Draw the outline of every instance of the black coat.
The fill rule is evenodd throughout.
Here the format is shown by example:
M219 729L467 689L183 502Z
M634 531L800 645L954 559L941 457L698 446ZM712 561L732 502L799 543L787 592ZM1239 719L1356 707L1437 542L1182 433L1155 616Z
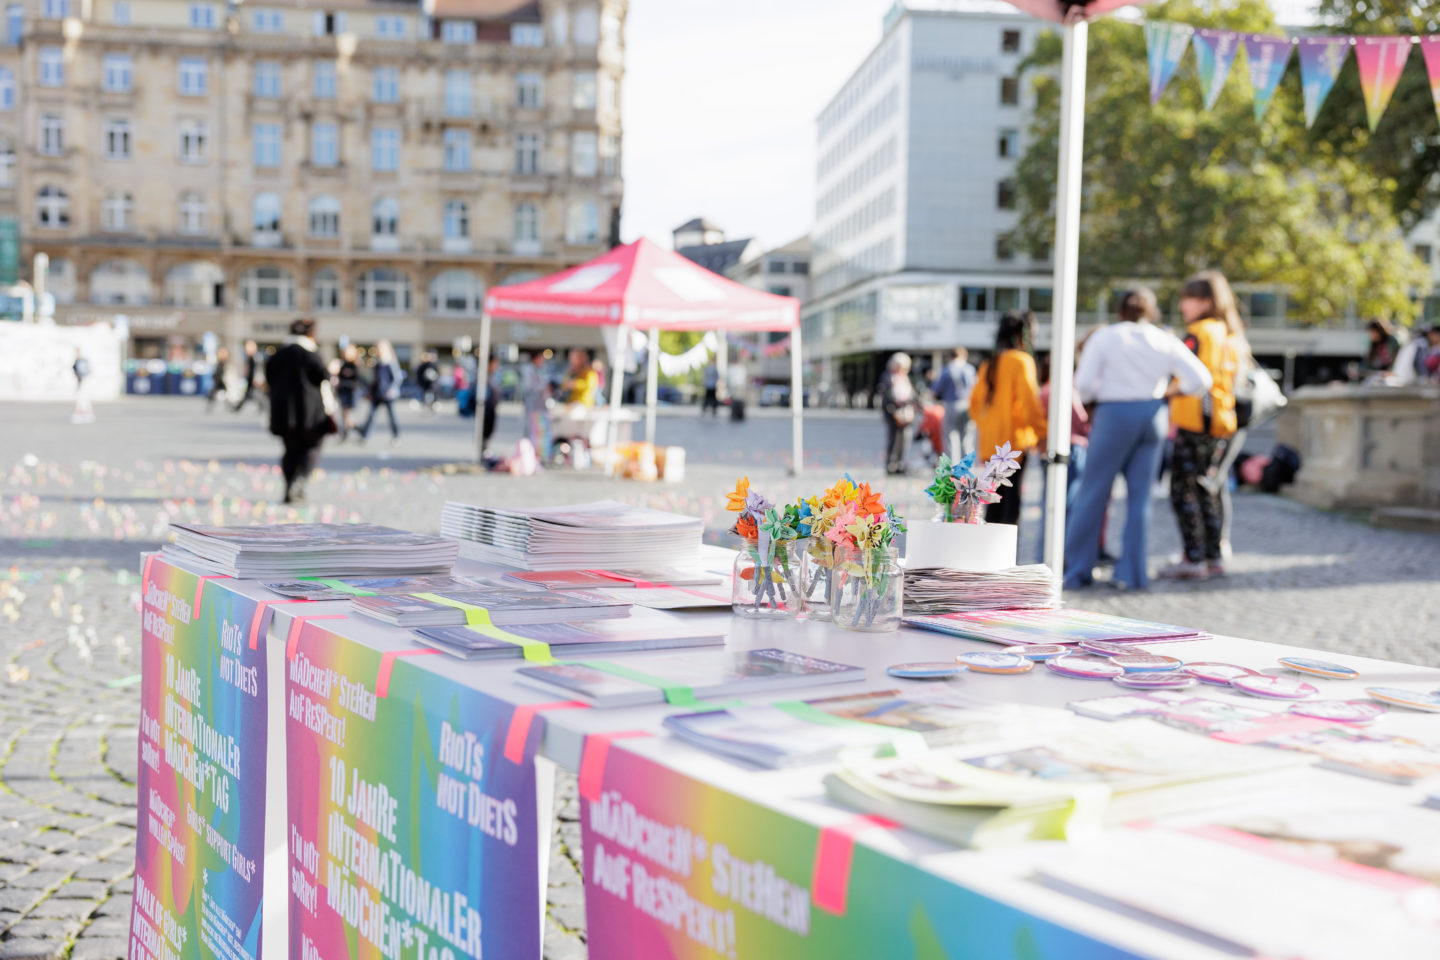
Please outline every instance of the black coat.
M324 409L320 386L328 377L327 369L317 352L299 343L293 342L281 347L265 364L265 375L269 385L270 407L270 432L278 436L312 435L317 439L328 432L329 418Z

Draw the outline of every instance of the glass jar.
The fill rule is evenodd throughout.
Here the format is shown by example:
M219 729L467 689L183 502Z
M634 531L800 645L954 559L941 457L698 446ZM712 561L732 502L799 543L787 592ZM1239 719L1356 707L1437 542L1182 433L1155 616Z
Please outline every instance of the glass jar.
M837 547L835 551L835 564L832 570L832 600L833 616L837 626L847 629L868 632L892 632L898 630L901 620L903 596L903 571L898 560L898 548L892 545L880 548Z
M768 555L762 554L758 539L743 539L734 562L732 584L732 608L736 615L757 619L795 619L803 608L803 599L800 584L800 551L795 540L770 541Z
M832 620L831 593L831 572L835 563L835 545L821 536L799 541L800 559L800 582L805 612L809 618L822 621Z

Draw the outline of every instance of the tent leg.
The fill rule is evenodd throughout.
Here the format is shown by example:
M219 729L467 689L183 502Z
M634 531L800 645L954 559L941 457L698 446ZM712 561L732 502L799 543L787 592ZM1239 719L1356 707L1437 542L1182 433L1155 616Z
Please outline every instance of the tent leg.
M646 419L645 438L647 443L654 444L656 433L656 423L658 400L658 381L659 329L653 326L649 331L647 350L646 411Z
M1062 89L1057 186L1054 283L1054 313L1051 326L1050 393L1044 544L1044 562L1058 574L1063 575L1067 482L1076 333L1078 256L1083 149L1088 24L1081 20L1065 25L1061 83Z
M483 425L484 417L483 412L489 386L488 370L492 331L492 320L488 312L482 312L481 318L475 382L474 387L476 404L475 411L474 439L476 451L476 463L483 463L484 447Z
M607 431L607 440L612 468L618 467L618 458L616 454L618 443L621 402L624 386L624 375L629 347L629 328L622 324L616 328L618 345L611 359L611 375L607 385L610 391L609 403L610 415Z
M800 476L803 471L803 410L804 392L801 326L797 324L791 333L790 351L791 357L790 371L792 432L792 460L791 475Z

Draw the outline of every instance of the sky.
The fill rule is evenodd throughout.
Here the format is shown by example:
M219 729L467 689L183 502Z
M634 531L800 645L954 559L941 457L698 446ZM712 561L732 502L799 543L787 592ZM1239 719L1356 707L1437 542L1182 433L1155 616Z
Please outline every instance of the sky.
M626 73L622 88L624 202L622 210L622 237L628 242L643 236L669 248L673 227L702 215L723 227L730 238L755 236L767 250L808 233L813 219L815 118L881 37L882 20L891 0L631 0L626 25Z

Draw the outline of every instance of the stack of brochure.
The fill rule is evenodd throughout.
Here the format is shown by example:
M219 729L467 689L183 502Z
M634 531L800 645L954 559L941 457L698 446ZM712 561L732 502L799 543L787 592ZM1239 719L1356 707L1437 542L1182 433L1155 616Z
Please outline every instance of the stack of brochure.
M918 615L993 610L1047 609L1060 606L1061 580L1045 564L1032 564L991 572L975 572L944 568L919 568L906 570L903 591L906 614Z
M506 580L547 589L642 589L662 587L683 587L717 585L725 581L721 575L709 572L673 570L622 570L593 569L587 570L523 571L503 574Z
M455 604L483 609L491 624L501 626L521 624L552 623L628 617L631 609L631 603L614 595L589 592L507 592L495 590L468 590L432 595L451 602L447 603L412 595L383 595L355 597L351 602L351 611L377 620L400 626L432 626L467 624L467 612Z
M1011 645L1046 644L1076 644L1083 640L1117 642L1152 643L1207 639L1210 635L1194 629L1077 610L1007 610L939 615L906 615L903 621L906 625L960 637Z
M463 626L426 627L415 631L418 642L463 659L480 660L519 658L524 654L524 640L547 644L553 657L601 655L626 652L720 645L725 641L726 631L659 614L648 614L623 620L507 626L500 637L493 631L482 632Z
M315 601L349 599L359 596L429 593L447 594L453 592L491 589L500 585L486 578L475 577L432 576L428 577L371 577L315 578L263 583L264 588L286 597ZM507 585L507 589L525 589L516 585Z
M609 672L607 663L566 663L521 667L517 672L521 679L553 693L584 699L597 707L617 707L666 702L668 692L683 691L696 698L743 696L779 688L864 680L865 669L773 648L749 650L686 653L627 658L623 671Z
M567 507L508 510L451 502L445 503L440 527L443 535L460 541L460 553L468 558L529 570L568 570L697 567L704 522L699 518L622 504L615 501L601 501Z
M164 553L179 560L196 559L227 574L246 579L388 575L403 576L450 572L459 551L453 540L370 524L279 524L237 527L174 523L175 541Z

